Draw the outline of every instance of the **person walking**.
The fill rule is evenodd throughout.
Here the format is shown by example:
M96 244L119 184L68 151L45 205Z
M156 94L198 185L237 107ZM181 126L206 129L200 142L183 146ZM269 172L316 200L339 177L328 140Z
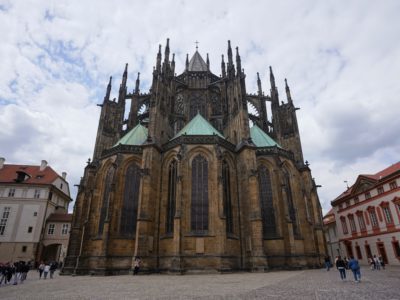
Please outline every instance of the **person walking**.
M350 269L352 270L355 280L357 283L361 282L361 277L360 268L358 260L351 256L351 257L348 264Z
M383 256L379 256L379 259L378 257L381 266L384 271L385 269L385 263L382 257Z
M324 260L325 262L325 267L328 272L330 269L331 264L330 259L331 258L327 255L326 255Z
M137 275L139 271L141 263L141 261L140 257L135 257L134 264L134 270L133 275Z
M50 279L53 279L54 273L55 272L57 268L57 264L56 262L52 262L50 265Z
M47 276L50 270L50 265L46 263L43 271L44 275L44 279L47 279Z
M373 257L369 257L369 260L368 258L370 265L370 269L373 270L375 269L375 263Z
M375 268L376 270L380 270L380 262L378 258L378 256L377 258L375 254L373 259L374 259Z
M42 262L41 262L38 268L39 274L39 279L43 278L42 277L43 271L44 273L45 264Z
M339 270L341 279L344 280L346 279L346 272L345 263L343 259L342 260L341 256L338 256L338 258L336 262L336 268Z

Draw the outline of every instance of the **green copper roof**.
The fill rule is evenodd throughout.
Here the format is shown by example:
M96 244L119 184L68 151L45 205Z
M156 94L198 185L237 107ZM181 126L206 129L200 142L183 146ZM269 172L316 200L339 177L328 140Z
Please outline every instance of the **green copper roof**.
M148 129L140 124L138 124L120 139L114 146L116 146L120 144L129 145L142 145L146 140L148 136Z
M274 141L271 137L260 128L256 125L254 125L250 130L250 135L254 144L258 147L266 147L277 146L281 148L279 144Z
M216 135L221 136L219 137L224 138L224 136L216 129L205 119L198 113L185 127L176 134L174 138L175 138L182 135Z

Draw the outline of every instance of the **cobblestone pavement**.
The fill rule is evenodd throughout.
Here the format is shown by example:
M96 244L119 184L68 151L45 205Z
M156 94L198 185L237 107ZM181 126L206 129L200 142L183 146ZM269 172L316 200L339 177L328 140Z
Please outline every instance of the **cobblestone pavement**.
M338 271L332 268L329 272L323 269L299 271L280 271L265 273L247 273L195 275L155 275L95 277L87 276L63 276L55 275L55 279L39 280L36 271L29 272L27 281L17 285L0 286L0 299L140 299L298 299L371 299L375 300L392 299L400 299L400 268L393 267L380 271L372 271L365 267L361 269L362 277L361 283L355 283L351 271L347 271L347 281L341 281Z

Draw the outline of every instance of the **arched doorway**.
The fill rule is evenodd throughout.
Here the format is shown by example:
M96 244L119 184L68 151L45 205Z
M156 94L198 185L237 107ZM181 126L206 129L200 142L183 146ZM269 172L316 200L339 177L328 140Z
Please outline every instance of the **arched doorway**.
M51 245L44 246L42 251L41 258L41 259L39 260L48 262L52 261L56 261L59 262L62 249L62 244L49 244Z

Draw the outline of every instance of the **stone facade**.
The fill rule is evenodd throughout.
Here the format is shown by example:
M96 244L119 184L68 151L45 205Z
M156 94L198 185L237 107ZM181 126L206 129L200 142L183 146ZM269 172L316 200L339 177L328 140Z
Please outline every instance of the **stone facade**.
M69 249L63 270L63 274L119 274L131 271L134 257L140 256L143 262L141 270L145 272L227 272L235 270L263 271L274 268L302 268L319 267L326 253L320 203L308 164L304 164L294 104L286 82L287 103L280 103L274 76L270 69L271 95L264 96L258 76L258 94L247 94L238 47L235 67L230 41L228 47L227 63L221 62L221 76L214 75L210 70L208 55L205 62L197 50L189 62L188 56L183 74L175 75L174 54L171 59L168 39L163 60L160 45L149 93L140 93L139 74L133 93L127 93L127 65L124 72L117 100L110 100L111 77L103 103L93 159L89 161L80 184L74 211ZM132 100L128 120L124 120L126 99ZM146 126L146 136L143 141L136 133ZM268 120L266 103L270 103L272 118ZM249 121L255 126L254 136Z

